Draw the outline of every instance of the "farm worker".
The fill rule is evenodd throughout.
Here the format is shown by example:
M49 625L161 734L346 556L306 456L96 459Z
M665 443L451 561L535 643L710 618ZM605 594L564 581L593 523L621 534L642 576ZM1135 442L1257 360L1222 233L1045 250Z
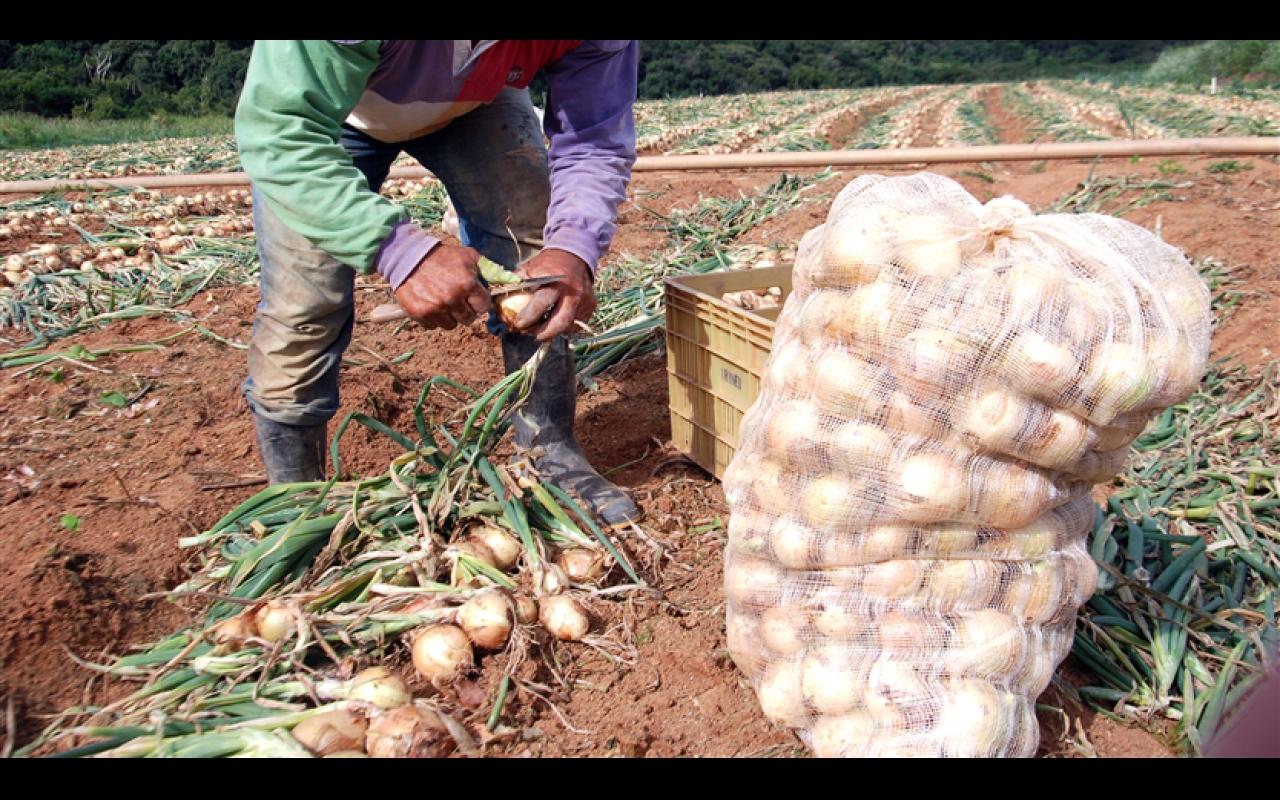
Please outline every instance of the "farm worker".
M632 105L636 97L638 46L634 41L555 40L256 41L234 121L241 161L251 180L261 269L259 300L243 392L252 410L260 453L271 483L324 479L327 423L339 408L338 367L352 336L354 274L376 272L388 281L401 308L424 327L451 329L489 311L489 329L500 337L507 372L521 366L543 341L554 341L528 400L514 421L516 445L533 450L534 464L544 477L576 492L609 523L640 516L630 497L594 471L574 437L575 372L565 333L595 310L594 272L616 233L616 211L624 196L636 154ZM403 150L441 179L459 214L462 245L446 244L410 221L406 210L377 194L393 162ZM557 275L565 279L538 290L511 332L498 322L477 271L481 255L530 277ZM544 123L540 125L526 87L541 69L549 86Z

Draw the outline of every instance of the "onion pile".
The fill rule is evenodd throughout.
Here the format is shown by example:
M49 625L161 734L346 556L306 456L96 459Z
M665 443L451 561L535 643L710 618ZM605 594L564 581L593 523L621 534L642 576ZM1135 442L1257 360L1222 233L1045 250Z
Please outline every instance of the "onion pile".
M728 649L751 681L766 717L797 730L819 755L1030 756L1039 741L1033 703L1070 647L1075 614L1096 588L1096 567L1083 546L1095 515L1090 486L1122 471L1128 446L1158 409L1191 394L1206 363L1210 315L1207 290L1184 257L1137 226L1094 215L1036 216L1012 197L981 204L951 180L922 173L900 178L861 176L840 192L826 220L799 242L792 292L778 319L760 394L745 416L724 486L731 510L725 568Z

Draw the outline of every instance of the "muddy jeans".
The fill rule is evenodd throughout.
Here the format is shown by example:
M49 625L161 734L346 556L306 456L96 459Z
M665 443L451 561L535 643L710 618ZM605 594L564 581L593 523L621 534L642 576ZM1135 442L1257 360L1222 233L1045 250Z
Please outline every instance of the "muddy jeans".
M442 181L457 211L462 242L498 263L513 266L535 255L541 248L550 191L548 166L542 131L527 91L507 88L492 102L452 121L446 128L407 142L387 145L345 125L341 142L374 192L379 190L398 154L405 151ZM254 413L283 424L310 426L327 422L339 408L338 374L342 355L351 340L354 321L354 271L284 226L255 189L253 211L260 261L260 300L248 356L248 376L242 390ZM489 329L496 334L501 326L491 315Z

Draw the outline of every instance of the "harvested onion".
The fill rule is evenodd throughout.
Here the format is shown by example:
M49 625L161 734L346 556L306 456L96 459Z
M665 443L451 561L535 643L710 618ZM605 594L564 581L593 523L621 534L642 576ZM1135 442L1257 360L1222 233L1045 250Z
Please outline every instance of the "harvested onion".
M596 583L604 576L607 571L603 554L598 551L582 548L571 548L560 552L557 562L572 582L579 583Z
M955 519L968 503L968 491L964 471L956 461L943 454L926 452L908 457L901 462L897 475L899 487L897 510L904 519L919 522L937 522L949 519Z
M780 655L789 656L799 653L805 647L801 635L803 620L786 607L775 607L765 611L761 616L757 632L760 640L772 651Z
M875 721L867 711L854 711L849 713L835 716L822 716L816 720L810 732L810 742L815 755L820 758L843 758L863 756L867 754L876 733Z
M496 304L498 315L504 324L513 331L524 330L516 326L516 320L528 305L532 298L532 293L526 292L514 292L503 295L499 298Z
M788 726L797 727L802 726L807 716L802 690L802 671L797 661L778 661L767 668L757 688L757 695L763 712L769 719Z
M366 733L365 748L369 755L378 758L400 758L411 757L444 758L454 749L454 742L445 726L434 712L418 704L410 704L379 714L371 720Z
M293 727L292 734L304 747L315 755L326 756L345 751L362 751L365 745L368 723L362 718L346 708L336 708L307 718Z
M942 695L936 733L947 755L955 757L989 757L998 755L1009 732L1015 698L997 689L985 681L972 679L953 682Z
M341 696L347 699L368 703L380 709L396 708L412 701L412 697L403 681L384 667L376 666L361 671L342 686Z
M270 642L276 642L290 635L296 629L297 623L293 612L286 605L272 600L260 607L254 614L254 626L258 637Z
M471 531L469 538L485 546L493 556L495 566L504 571L512 568L516 565L523 550L523 545L516 537L493 525L481 525Z
M801 687L804 700L820 715L841 714L861 706L864 697L868 670L852 658L846 646L838 643L813 649L805 658L802 665Z
M469 599L458 609L457 616L458 623L469 639L478 647L490 650L499 649L505 645L512 628L512 606L505 593L497 589L490 589L479 593Z
M458 626L447 624L434 624L425 627L412 644L412 660L416 670L433 683L442 683L453 679L475 666L471 643L466 633Z
M589 618L584 608L573 598L567 595L555 595L541 598L539 602L540 608L539 619L543 626L558 639L565 641L578 641L586 635L590 626Z
M961 268L962 251L957 236L945 220L932 216L907 216L895 224L897 244L895 260L908 274L918 276L942 279L957 274Z
M1013 673L1023 661L1026 636L1017 621L1012 616L995 609L983 608L966 613L957 620L947 664L952 674L998 681Z

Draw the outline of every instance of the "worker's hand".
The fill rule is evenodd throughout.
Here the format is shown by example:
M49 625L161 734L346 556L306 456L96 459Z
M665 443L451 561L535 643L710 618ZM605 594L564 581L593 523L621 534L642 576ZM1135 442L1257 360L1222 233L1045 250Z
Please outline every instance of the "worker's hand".
M481 255L473 248L441 243L433 248L419 263L409 277L395 292L396 301L411 318L427 328L454 329L458 324L467 325L479 315L488 312L492 306L491 296L478 279L478 261Z
M541 343L572 330L575 320L588 321L597 308L592 275L586 263L575 255L564 250L549 248L542 251L519 268L516 273L528 279L548 275L561 275L565 278L537 290L513 324L516 329L536 337ZM549 314L547 321L536 324Z

